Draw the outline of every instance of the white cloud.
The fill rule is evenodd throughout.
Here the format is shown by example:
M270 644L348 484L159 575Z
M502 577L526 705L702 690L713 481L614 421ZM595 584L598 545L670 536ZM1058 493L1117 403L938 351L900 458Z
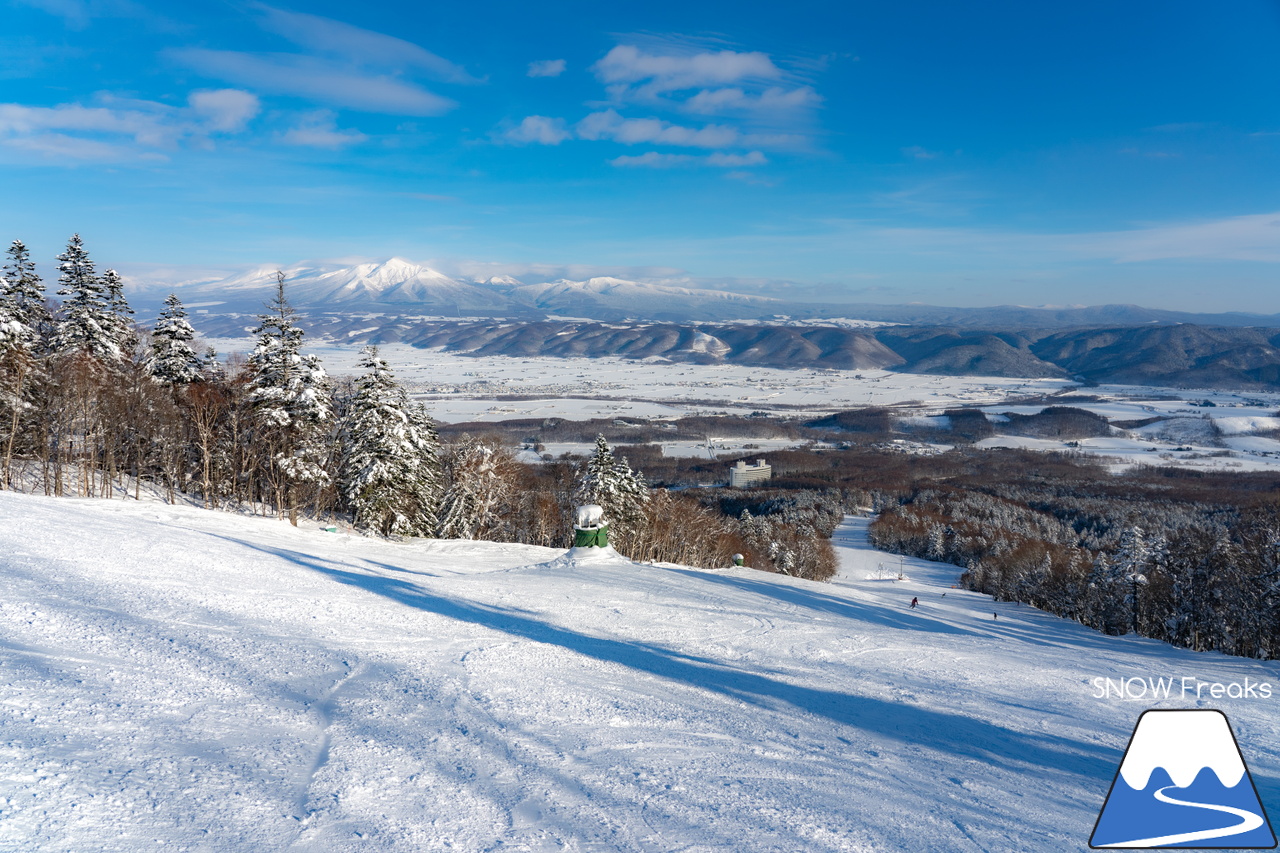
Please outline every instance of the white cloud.
M737 112L752 112L785 113L817 107L822 103L822 99L812 87L807 85L789 89L773 86L753 95L737 87L702 90L682 103L682 109L688 112L713 115Z
M267 93L299 97L327 105L369 112L399 115L430 116L443 114L456 106L455 101L393 76L372 74L314 57L288 54L258 54L200 49L179 49L168 54L178 62L203 74Z
M713 50L668 39L644 44L618 44L591 67L596 77L604 85L608 100L599 106L608 108L588 116L578 124L579 135L588 139L608 139L626 144L656 144L712 148L740 147L800 150L812 149L815 113L824 101L815 88L796 74L781 69L767 53L755 51ZM632 105L642 105L652 111L720 118L698 129L660 118L625 118L618 113Z
M636 156L622 155L609 161L612 166L626 168L654 168L663 169L681 167L698 167L707 166L723 168L742 168L763 165L769 161L760 151L754 151L743 154L717 152L706 156L650 152Z
M1074 233L1019 233L966 229L890 228L865 231L862 223L851 222L837 227L872 235L876 245L941 257L996 256L1025 264L1086 260L1133 263L1179 260L1220 260L1280 263L1280 211L1207 221L1157 224L1120 230Z
M823 100L811 85L804 84L778 67L767 54L761 52L695 51L684 45L667 44L658 52L624 44L615 47L592 67L598 79L604 84L612 102L619 105L633 102L669 108L701 115L736 115L780 122L791 122L820 106Z
M728 147L738 141L740 134L735 128L723 125L707 125L701 128L691 128L652 118L638 119L625 119L613 109L590 114L577 124L578 135L583 139L592 140L610 139L625 144L661 144L685 147L718 148Z
M144 108L125 109L68 104L51 107L31 107L18 104L0 104L0 142L8 146L79 160L130 159L130 149L119 144L123 138L145 148L173 148L182 137L192 133L193 129L179 110L151 102L133 102L143 104Z
M235 133L244 130L250 120L260 112L260 104L258 98L250 93L234 89L193 92L188 99L192 111L203 119L206 127L214 131Z
M719 152L710 155L707 159L709 164L720 167L739 168L757 166L766 164L768 160L761 151L752 151L744 154L725 153Z
M764 178L757 173L748 171L736 170L724 174L725 178L753 185L760 186L772 187L777 185L777 181Z
M0 137L0 146L25 152L33 153L62 162L114 162L139 159L133 148L100 141L81 138L59 133L37 133L29 135L10 137Z
M660 153L651 151L641 155L622 155L609 161L612 166L626 168L657 168L661 169L692 165L703 159L692 155Z
M333 149L342 148L365 141L368 137L356 130L336 128L336 115L329 110L320 110L304 116L300 124L283 134L282 141L286 144L300 146Z
M1075 247L1084 251L1099 251L1113 255L1115 261L1123 263L1172 259L1223 259L1280 263L1280 211L1204 222L1162 225L1138 229L1089 235Z
M564 72L566 68L566 60L562 59L556 59L554 60L542 60L529 63L527 74L530 77L554 77L558 76Z
M413 43L393 36L360 28L340 21L304 13L292 12L257 3L264 28L308 49L341 57L374 67L421 70L442 81L457 83L472 83L479 82L460 66Z
M15 134L29 134L42 130L67 130L100 132L129 135L140 141L152 141L166 134L163 122L154 115L134 110L119 110L70 104L48 107L31 107L18 104L0 104L0 133Z
M501 138L507 141L519 144L533 143L547 145L557 145L573 136L567 129L563 119L535 115L524 118L520 124L506 131Z
M643 93L650 95L695 88L726 85L749 79L776 79L783 76L781 70L763 52L707 51L694 53L672 54L647 53L632 45L617 45L592 67L599 79L606 84L642 84Z
M176 149L185 142L208 146L210 133L234 134L243 131L260 108L255 96L238 90L192 92L185 108L151 101L120 98L106 94L98 95L99 106L64 104L51 107L34 107L18 104L0 104L0 145L13 149L38 153L67 161L124 161L134 159L156 159L160 151Z

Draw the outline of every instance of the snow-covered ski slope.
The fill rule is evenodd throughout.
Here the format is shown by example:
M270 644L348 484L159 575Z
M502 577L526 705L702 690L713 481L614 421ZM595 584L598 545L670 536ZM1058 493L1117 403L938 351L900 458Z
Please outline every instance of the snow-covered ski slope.
M873 579L897 573L899 559L867 549L864 520L850 519L838 534L844 574L828 585L740 570L705 571L604 561L582 566L539 547L461 542L389 543L266 520L152 503L58 499L0 493L0 850L7 851L913 851L1056 851L1084 849L1136 719L1148 707L1218 707L1228 713L1265 805L1280 813L1280 675L1273 664L1174 650L1152 641L1106 637L1026 608L953 589L954 567L905 560L903 581ZM1276 698L1139 701L1095 698L1094 677L1149 677L1272 683Z

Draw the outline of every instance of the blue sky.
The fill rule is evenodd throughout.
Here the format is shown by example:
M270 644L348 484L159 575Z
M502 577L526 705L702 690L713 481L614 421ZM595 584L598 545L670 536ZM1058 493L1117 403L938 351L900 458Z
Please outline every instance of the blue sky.
M142 0L12 0L3 4L7 47L0 55L0 238L26 240L47 275L67 236L78 230L97 261L147 279L179 279L263 263L404 256L458 275L510 273L530 279L612 274L816 300L965 305L1134 303L1178 309L1280 311L1280 5L1273 2L873 3L798 2L390 4L147 3Z

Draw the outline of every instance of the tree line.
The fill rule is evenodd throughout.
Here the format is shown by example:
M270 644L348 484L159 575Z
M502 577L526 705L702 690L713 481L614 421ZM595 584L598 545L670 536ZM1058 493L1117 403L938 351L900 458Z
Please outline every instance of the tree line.
M1105 494L1106 489L1033 489L1008 483L978 489L934 486L919 489L885 505L870 530L876 548L962 566L961 584L1001 600L1022 602L1114 635L1133 633L1199 651L1215 650L1230 654L1265 659L1280 658L1280 512L1274 502L1249 505L1170 499L1170 495Z

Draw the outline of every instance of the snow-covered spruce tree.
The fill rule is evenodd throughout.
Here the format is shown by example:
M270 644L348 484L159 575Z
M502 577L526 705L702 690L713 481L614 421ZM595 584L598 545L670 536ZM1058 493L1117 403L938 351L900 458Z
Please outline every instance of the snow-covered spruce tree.
M150 373L158 382L171 387L183 387L203 377L203 362L190 345L196 334L187 317L187 313L176 294L169 294L152 333L148 366Z
M66 250L58 256L60 273L58 294L64 297L62 315L56 324L53 345L54 351L59 355L82 354L98 361L114 364L119 362L123 356L115 316L109 308L106 288L99 277L79 235L75 233L69 241Z
M1118 587L1123 586L1125 591L1123 600L1129 615L1129 627L1136 634L1140 634L1140 613L1143 604L1144 590L1148 583L1147 571L1151 560L1151 554L1145 540L1145 533L1142 528L1135 525L1127 528L1122 535L1113 566L1115 573L1113 585Z
M207 346L203 355L200 360L200 368L202 377L208 381L220 382L226 379L227 375L226 369L219 354L213 346Z
M434 425L421 406L413 405L375 346L364 348L361 365L367 372L358 379L341 430L342 451L339 472L339 494L344 506L352 512L356 525L385 535L428 536L435 534L442 487L438 441Z
M36 335L31 327L21 320L7 299L0 299L0 489L8 488L11 483L11 469L13 454L20 430L22 418L31 405L27 398L31 378L36 365L32 350Z
M324 464L327 457L325 426L332 417L328 378L317 357L300 353L303 331L296 325L296 314L286 299L284 273L277 270L277 294L260 318L257 345L247 360L249 399L256 426L256 439L262 442L267 478L278 511L286 511L292 524L297 525L300 486L322 487L331 480Z
M31 330L32 344L45 339L52 331L52 318L45 303L46 298L43 282L30 258L28 249L22 241L15 240L6 252L8 259L0 275L3 279L0 283L0 304L5 307L11 320L15 320Z
M135 313L126 300L123 293L123 281L115 269L107 269L103 275L102 282L108 311L112 319L113 336L125 359L134 355L139 343L139 339L133 318Z
M598 435L595 444L595 452L582 466L573 498L576 505L593 504L601 506L609 526L610 541L626 554L625 547L629 536L637 531L644 521L646 505L649 499L649 491L641 474L633 471L625 459L614 456L604 435Z
M515 487L514 460L503 446L465 436L448 454L444 465L446 486L439 513L439 537L458 539L497 539L503 534L502 515Z

